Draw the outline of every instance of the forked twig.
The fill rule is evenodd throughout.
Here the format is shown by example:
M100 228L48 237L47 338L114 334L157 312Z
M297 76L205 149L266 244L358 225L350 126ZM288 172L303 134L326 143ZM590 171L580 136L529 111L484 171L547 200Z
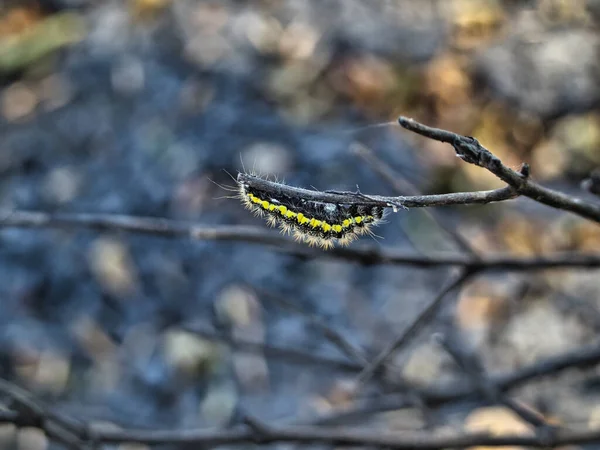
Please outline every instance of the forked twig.
M400 348L408 343L429 321L437 312L441 306L446 295L463 285L475 273L471 271L462 271L443 287L437 295L432 300L421 312L405 331L402 332L398 337L388 344L358 376L356 380L358 389L364 385L383 365L390 356Z
M445 130L426 126L410 118L400 116L398 120L399 124L406 129L435 140L451 144L459 157L466 162L486 169L510 186L517 193L554 208L571 212L596 222L600 222L600 205L583 200L542 186L532 181L529 177L529 166L524 164L520 173L504 165L501 160L480 144L475 138L461 135Z

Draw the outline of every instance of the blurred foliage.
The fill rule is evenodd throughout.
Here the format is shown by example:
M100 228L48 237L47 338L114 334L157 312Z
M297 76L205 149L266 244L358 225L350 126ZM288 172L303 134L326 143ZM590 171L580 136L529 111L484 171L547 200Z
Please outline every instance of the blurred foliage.
M50 55L62 48L82 40L85 34L85 28L83 20L78 14L69 12L58 13L48 17L41 16L33 9L14 8L8 11L0 20L0 72L8 73L28 68L33 64Z

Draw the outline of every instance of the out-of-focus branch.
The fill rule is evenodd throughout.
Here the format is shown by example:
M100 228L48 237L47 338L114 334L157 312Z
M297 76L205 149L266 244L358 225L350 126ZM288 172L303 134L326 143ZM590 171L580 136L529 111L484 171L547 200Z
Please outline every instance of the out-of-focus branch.
M339 428L334 430L313 426L283 426L267 424L259 426L240 426L223 430L203 429L173 430L127 430L99 429L86 423L63 416L44 406L27 392L4 380L0 380L0 394L12 400L8 407L11 414L0 414L0 420L11 422L18 426L32 426L41 428L50 438L72 449L97 448L107 444L138 443L150 445L171 444L189 444L200 445L205 448L223 445L239 445L251 443L261 445L279 442L306 444L318 443L341 446L362 446L385 447L397 449L424 449L461 448L476 446L508 446L553 447L600 442L600 430L578 430L560 429L555 432L537 435L515 435L493 436L485 434L465 434L441 435L417 433L410 435L404 433L383 433L379 431L362 431L355 428ZM501 392L526 381L554 374L564 369L594 365L600 363L600 346L596 345L560 355L505 375L489 378ZM433 390L421 392L421 398L429 404L434 405L467 398L478 392L478 388L461 383L443 388L437 392Z
M484 433L471 434L437 435L430 433L417 433L409 434L401 432L361 431L355 428L326 429L319 427L295 427L261 426L260 428L244 426L226 430L199 430L177 431L147 430L108 430L96 433L96 443L109 444L130 442L149 445L172 444L190 444L199 445L205 448L225 445L246 444L264 445L283 442L299 444L324 444L338 446L388 448L402 450L406 449L429 450L448 448L464 448L476 446L518 446L551 448L560 446L600 442L600 430L562 430L551 436L546 437L518 434L495 436Z
M487 379L500 392L505 392L529 382L559 374L561 371L574 368L584 369L600 364L600 344L594 344L545 359L508 373L490 374ZM367 401L359 402L358 406L311 420L312 424L323 424L336 423L360 417L364 418L381 412L397 410L412 406L412 402L408 401L405 395L386 394L384 397L371 399ZM458 401L477 398L480 390L467 380L461 380L456 382L417 390L417 394L427 407L434 408Z
M268 357L282 359L294 364L305 365L328 366L335 370L353 373L360 371L364 365L360 363L347 360L323 356L314 353L310 353L295 349L248 341L192 324L193 325L183 325L182 328L187 331L198 335L205 339L222 343L235 349L241 351L251 353L263 354Z
M261 295L261 299L275 304L292 311L306 318L308 322L320 330L326 338L344 354L349 358L364 367L368 363L361 349L357 348L339 332L326 323L327 322L317 315L307 311L294 302L287 299L282 296L276 295L264 289L257 289L257 292Z
M504 165L501 160L484 147L473 137L463 136L446 130L429 127L409 118L400 116L398 120L399 124L406 129L435 140L451 144L457 155L466 162L473 164L486 169L513 188L516 193L530 198L540 203L562 210L571 212L596 222L600 222L600 204L592 203L542 186L529 179L529 167L524 164L520 172L515 171Z
M186 238L195 240L232 241L274 246L280 251L303 258L332 258L367 265L387 264L402 265L424 268L447 266L455 266L478 271L496 270L509 271L519 271L542 270L554 268L600 268L600 255L592 254L559 254L555 256L520 258L508 256L481 256L480 260L467 256L427 256L408 254L406 252L374 246L356 246L349 248L338 247L327 251L312 248L296 243L291 239L272 231L260 227L234 226L204 227L187 222L158 218L122 215L81 213L47 213L35 211L14 211L0 214L0 228L42 228L65 229L85 229L109 232L126 232L151 235L164 238Z
M7 381L0 379L0 393L9 399L9 405L15 417L10 418L4 415L0 416L0 419L14 424L21 427L37 427L44 431L48 438L55 440L71 450L84 450L84 443L78 436L80 428L76 421L65 418L45 406L33 397L30 393Z
M429 321L437 312L443 303L444 298L451 292L463 285L474 273L470 271L463 271L450 280L412 322L399 336L388 344L361 372L357 378L357 389L363 386L383 365L392 354L410 341Z
M455 345L442 334L435 334L436 342L445 349L448 354L453 358L456 363L472 381L474 385L484 397L493 404L499 404L504 406L511 410L524 421L536 427L538 432L552 432L554 427L546 421L541 414L512 399L498 389L496 385L492 383L487 375L479 358L474 354L467 355L464 349Z

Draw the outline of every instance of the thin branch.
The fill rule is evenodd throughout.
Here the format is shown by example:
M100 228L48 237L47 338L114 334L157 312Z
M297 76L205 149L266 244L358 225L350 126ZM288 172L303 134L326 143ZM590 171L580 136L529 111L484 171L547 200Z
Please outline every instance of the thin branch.
M472 192L429 195L402 196L390 197L360 193L346 192L321 191L311 190L281 184L249 175L240 173L238 177L238 182L250 180L254 188L271 192L275 192L281 195L292 197L301 197L308 201L385 207L389 208L398 207L425 207L474 204L484 204L512 199L518 197L517 193L509 187L493 190Z
M559 287L554 290L561 295L556 300L561 307L569 312L569 314L575 313L579 320L592 328L596 332L600 331L600 312L592 302L596 303L594 299L586 299L582 298L577 295L572 294L571 290Z
M406 129L435 140L451 144L454 148L457 155L466 162L473 164L486 169L513 188L516 193L530 198L540 203L562 210L569 211L596 222L600 222L600 204L591 203L542 186L529 179L529 167L525 164L520 172L515 171L504 165L501 160L480 144L475 138L461 135L445 130L429 127L406 117L400 116L398 120L399 124Z
M296 303L274 294L263 289L257 289L257 292L261 294L261 299L269 301L294 312L306 318L311 324L320 329L324 336L345 355L354 361L360 364L364 367L368 362L362 351L353 345L339 332L327 324L322 318L303 309Z
M492 377L492 381L502 389L509 389L515 386L531 379L548 375L570 368L585 368L594 366L600 363L600 344L596 343L595 344L564 353L560 355L543 360L521 369L518 369L509 374Z
M600 196L600 170L595 168L590 174L588 178L583 180L580 184L581 188L597 196Z
M318 443L337 446L388 448L402 450L406 449L431 450L446 448L464 448L476 446L521 446L541 448L551 448L568 445L587 444L600 442L600 430L560 430L555 435L543 436L533 436L521 434L514 434L499 436L493 436L486 433L474 433L449 435L421 434L414 433L412 436L404 432L368 432L344 428L333 430L316 427L280 427L276 426L258 427L242 426L230 429L218 430L94 430L95 445L109 444L136 443L150 445L169 444L173 445L190 444L210 448L225 445L246 445L250 443L261 445L276 443L313 444Z
M582 369L592 367L600 364L600 345L596 344L568 352L536 362L508 373L502 373L488 376L489 382L495 386L501 392L507 392L526 383L547 377L554 376L565 370L578 368ZM374 414L402 409L413 406L413 402L402 395L386 393L384 396L359 402L356 406L310 420L311 425L323 425L334 424L347 420L353 420L357 418L364 418ZM479 397L479 389L471 383L462 380L455 382L416 390L420 398L428 408L435 408L455 402L467 400Z
M580 348L552 357L542 360L525 367L503 374L491 375L489 380L503 392L535 379L554 375L566 369L577 368L581 369L595 366L600 364L600 344L595 344ZM432 407L478 394L478 390L471 385L464 382L460 382L445 386L430 388L423 391L420 396Z
M459 348L451 343L444 335L436 334L436 340L454 360L464 373L468 375L474 385L483 396L485 398L493 404L499 404L504 406L511 410L524 421L539 429L538 432L547 432L554 429L554 426L548 423L541 414L533 410L510 398L497 387L488 377L479 358L474 354L470 355L466 355L464 350Z
M269 424L258 426L242 426L224 430L191 429L187 430L115 430L99 429L93 426L81 425L79 421L62 418L33 400L29 394L3 379L0 385L0 392L7 395L17 403L16 411L19 416L23 414L31 416L28 420L17 419L12 423L39 426L53 439L65 434L72 437L61 442L71 448L84 448L85 444L97 448L101 445L124 443L138 443L150 445L169 444L192 444L207 448L222 445L232 445L253 443L262 445L278 442L285 442L301 444L318 443L341 446L362 446L387 447L397 449L423 449L462 448L476 446L509 446L552 447L600 442L600 430L574 430L562 429L553 434L492 436L485 434L464 434L450 435L390 433L360 431L355 428L344 428L332 430L311 426L276 426ZM548 359L506 375L490 378L500 390L504 390L531 379L551 375L566 368L585 367L600 363L600 346L596 345ZM434 393L427 395L423 393L421 397L431 404L465 398L478 392L477 388L467 387L461 386L444 387L445 397ZM1 419L11 419L2 414ZM57 428L60 432L55 434Z
M420 195L421 194L418 188L404 177L402 177L372 151L368 148L362 145L355 145L352 152L362 159L394 189L395 193L400 194ZM477 254L468 241L453 228L446 226L442 226L442 220L436 209L424 209L423 213L433 221L452 238L457 246L466 253L477 259Z
M252 353L264 354L265 356L283 359L298 364L311 364L319 366L329 366L334 367L338 370L357 373L365 366L355 362L323 356L313 353L307 353L296 349L280 347L262 343L251 342L213 331L193 325L182 325L183 329L207 339L223 343L241 351Z
M341 429L333 430L316 427L267 427L258 429L245 426L226 430L180 430L172 431L150 430L107 430L96 433L97 442L107 444L130 442L149 445L170 444L195 444L205 448L218 446L254 443L262 445L285 442L300 444L312 444L319 443L336 446L367 447L388 448L402 450L406 449L429 450L448 448L463 448L477 446L519 446L545 448L600 442L600 430L561 430L551 436L535 436L520 434L493 436L486 433L446 435L437 435L430 433L408 435L404 432L367 432L354 429Z
M486 256L479 260L466 256L426 256L410 254L401 251L373 246L357 246L350 248L339 247L326 251L301 245L282 235L260 227L236 226L202 227L186 222L160 218L107 214L77 213L47 213L35 211L14 211L0 215L0 228L27 228L86 229L111 232L127 232L152 235L164 238L187 238L195 240L226 241L235 241L274 246L278 251L304 258L331 258L368 265L384 264L403 265L425 268L448 266L459 266L470 270L485 271L489 270L518 271L541 270L556 268L600 268L600 255L592 254L558 254L554 256L536 257Z
M474 273L469 271L462 271L443 287L440 291L420 313L404 332L386 346L358 376L356 380L357 389L365 385L371 377L379 370L390 356L400 348L408 343L435 315L440 308L446 295L464 284Z
M84 447L83 443L77 436L79 429L72 429L75 422L69 419L65 418L46 407L37 400L33 398L32 394L5 380L0 379L0 392L11 400L11 406L14 411L18 413L18 419L12 422L21 426L33 426L39 428L44 431L49 438L61 443L67 448L74 450L82 450Z

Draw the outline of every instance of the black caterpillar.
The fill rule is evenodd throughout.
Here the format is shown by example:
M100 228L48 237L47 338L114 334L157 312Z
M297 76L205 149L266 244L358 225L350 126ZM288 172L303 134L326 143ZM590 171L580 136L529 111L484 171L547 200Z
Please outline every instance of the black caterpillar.
M306 242L310 245L318 245L326 249L331 248L337 242L342 245L347 245L361 235L372 234L372 227L380 223L384 215L384 207L361 204L361 202L347 202L353 195L358 200L362 198L361 193L346 193L320 192L288 186L245 173L240 173L237 178L239 189L239 196L245 206L259 216L265 216L270 226L279 225L283 232L293 234L297 240Z

